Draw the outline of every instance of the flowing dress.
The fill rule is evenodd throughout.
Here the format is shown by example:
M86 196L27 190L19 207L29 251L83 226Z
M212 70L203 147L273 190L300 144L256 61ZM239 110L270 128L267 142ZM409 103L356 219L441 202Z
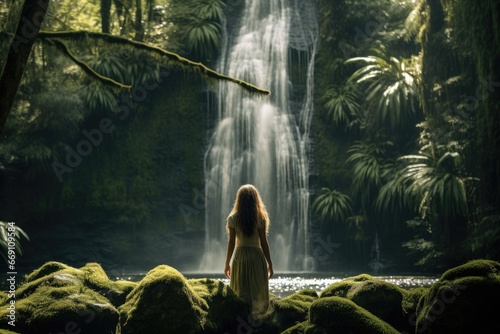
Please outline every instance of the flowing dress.
M253 313L262 313L266 312L269 302L269 288L268 281L267 262L260 243L258 228L265 228L264 222L259 221L252 236L248 237L244 235L240 227L237 213L228 217L227 222L227 226L235 229L236 237L235 247L231 264L230 287L239 297L251 304Z

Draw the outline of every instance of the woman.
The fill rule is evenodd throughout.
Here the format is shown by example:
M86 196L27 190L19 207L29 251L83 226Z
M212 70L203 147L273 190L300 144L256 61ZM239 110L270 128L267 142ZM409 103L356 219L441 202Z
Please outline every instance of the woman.
M230 286L237 295L251 304L253 314L266 312L269 301L269 291L268 280L273 276L273 270L267 238L267 234L269 226L269 219L267 211L258 191L253 185L247 184L239 188L233 208L227 219L226 229L229 235L224 273L230 280Z

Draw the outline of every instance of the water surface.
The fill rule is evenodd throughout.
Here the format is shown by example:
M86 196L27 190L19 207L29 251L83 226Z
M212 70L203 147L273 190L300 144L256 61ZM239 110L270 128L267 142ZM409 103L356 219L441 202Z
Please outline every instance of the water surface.
M280 274L275 274L269 283L270 293L280 297L284 297L304 289L312 289L319 293L331 284L338 282L356 275L334 275L330 273L284 273ZM373 276L396 285L402 288L407 289L430 286L439 279L435 276L428 276L410 275L406 276L391 275L387 276ZM229 280L222 275L214 274L187 273L183 275L188 279L195 278L209 278L219 280L229 285ZM136 281L140 281L145 274L135 274L114 277L117 279Z

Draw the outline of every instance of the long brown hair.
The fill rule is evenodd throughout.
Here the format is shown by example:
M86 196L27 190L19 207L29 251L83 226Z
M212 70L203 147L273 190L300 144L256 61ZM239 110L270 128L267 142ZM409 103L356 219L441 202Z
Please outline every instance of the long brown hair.
M230 215L235 215L235 217L240 224L240 228L245 236L249 237L253 236L255 229L259 220L263 222L265 227L266 233L268 232L269 224L269 217L265 206L261 198L259 191L252 184L247 184L240 187L237 193L234 205Z

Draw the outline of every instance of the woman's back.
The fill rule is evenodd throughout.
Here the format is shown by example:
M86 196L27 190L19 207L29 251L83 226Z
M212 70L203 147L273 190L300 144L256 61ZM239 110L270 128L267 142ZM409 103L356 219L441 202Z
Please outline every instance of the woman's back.
M234 213L228 217L227 222L229 228L235 228L236 234L236 246L260 247L261 247L259 235L258 230L260 228L264 228L264 224L261 221L257 223L252 235L250 237L245 235L241 227L242 222L238 218L238 213Z

